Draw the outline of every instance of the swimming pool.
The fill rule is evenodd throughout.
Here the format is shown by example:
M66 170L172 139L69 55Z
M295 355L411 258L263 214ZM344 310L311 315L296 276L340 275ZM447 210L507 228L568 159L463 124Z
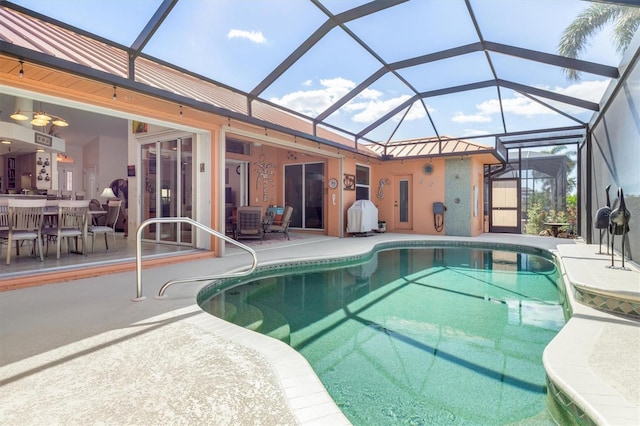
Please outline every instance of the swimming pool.
M232 281L210 291L200 304L207 311L222 318L287 342L308 360L334 400L354 424L505 424L523 421L554 424L545 412L546 390L542 351L568 318L564 305L564 287L554 262L542 253L450 246L397 248L374 251L365 262L315 267L298 267L294 270L261 271L259 279L244 283Z

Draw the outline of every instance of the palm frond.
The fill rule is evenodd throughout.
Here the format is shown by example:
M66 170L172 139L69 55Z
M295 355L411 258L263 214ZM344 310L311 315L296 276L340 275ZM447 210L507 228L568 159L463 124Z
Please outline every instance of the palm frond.
M626 13L621 14L616 23L614 30L614 38L616 45L616 50L621 54L625 52L640 25L640 8L638 9L633 9Z
M628 8L613 5L598 3L594 3L577 16L564 31L558 47L558 52L560 55L572 58L578 58L580 54L587 46L587 41L591 36L602 28L606 24L615 19ZM575 69L565 68L565 73L570 80L579 80L579 74Z

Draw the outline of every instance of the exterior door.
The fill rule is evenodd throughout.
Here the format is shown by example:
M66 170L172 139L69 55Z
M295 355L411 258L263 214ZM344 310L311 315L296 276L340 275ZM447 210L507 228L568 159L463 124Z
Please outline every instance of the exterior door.
M412 185L411 176L398 176L395 178L394 221L394 230L409 230L413 229L412 220L412 214L411 201Z
M284 172L285 183L284 194L284 199L285 205L293 206L293 210L290 227L294 228L309 229L324 229L324 163L305 163L307 164L289 165L285 165Z
M496 179L491 181L491 213L490 232L515 233L521 233L520 212L520 180L516 178L511 178L507 179Z
M142 219L166 217L192 217L193 196L192 137L187 137L141 145L141 152L143 176ZM153 224L145 228L143 238L150 240L182 244L193 244L192 228L189 224L167 223L165 224Z

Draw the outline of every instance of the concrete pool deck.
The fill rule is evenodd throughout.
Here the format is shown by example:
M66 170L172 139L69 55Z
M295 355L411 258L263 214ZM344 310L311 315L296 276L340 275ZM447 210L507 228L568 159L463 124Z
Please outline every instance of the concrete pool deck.
M326 392L306 361L286 344L243 329L201 312L194 300L203 283L178 284L167 289L167 299L154 299L161 285L169 279L231 271L250 263L247 255L229 252L228 256L157 267L143 271L143 294L148 298L140 302L130 301L136 294L135 272L125 272L92 278L0 292L0 416L4 425L77 424L188 424L341 425L350 424ZM568 408L598 424L640 424L640 320L631 316L610 314L575 301L571 294L574 315L545 351L544 361L553 390L570 400ZM283 245L254 245L260 264L340 257L368 252L376 243L409 240L503 243L532 246L553 251L561 259L566 279L578 287L640 299L640 274L634 264L626 262L627 270L606 268L606 256L594 255L597 247L571 240L519 235L489 234L474 238L420 236L404 234L376 234L372 237L339 239L328 237L302 239ZM591 292L579 293L583 300Z

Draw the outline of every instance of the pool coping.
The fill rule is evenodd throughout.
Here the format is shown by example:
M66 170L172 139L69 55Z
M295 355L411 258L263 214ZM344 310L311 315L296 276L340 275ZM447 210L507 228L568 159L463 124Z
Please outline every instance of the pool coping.
M545 349L543 357L550 393L558 404L573 416L580 424L615 425L640 425L640 409L638 401L632 401L621 390L619 385L602 377L594 370L590 357L609 326L636 328L640 326L634 305L627 303L628 310L621 310L619 301L637 300L640 295L640 272L633 262L628 262L626 270L607 267L601 255L593 249L596 245L578 244L573 246L559 245L556 255L559 259L573 312L570 319ZM635 366L620 365L620 360L611 359L607 368L616 369L625 368L625 374L636 378L636 383L640 383L640 361ZM582 297L585 291L605 298L601 304L590 303ZM629 340L634 341L634 334L629 334Z

